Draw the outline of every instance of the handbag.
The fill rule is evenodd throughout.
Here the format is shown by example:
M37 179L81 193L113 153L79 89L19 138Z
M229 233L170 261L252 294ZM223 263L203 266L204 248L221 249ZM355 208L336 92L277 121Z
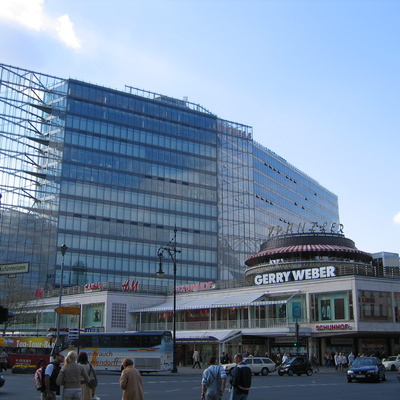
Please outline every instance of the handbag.
M93 389L97 387L98 383L97 376L94 369L90 363L89 379L90 377L89 384L88 382L89 387ZM93 378L92 376L93 374Z

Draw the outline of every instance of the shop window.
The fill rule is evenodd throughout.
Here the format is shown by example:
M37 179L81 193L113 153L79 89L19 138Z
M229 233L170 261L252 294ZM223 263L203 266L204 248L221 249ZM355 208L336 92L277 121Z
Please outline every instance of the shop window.
M395 293L394 296L394 303L395 301L394 308L395 322L400 322L400 293Z
M360 320L369 321L392 321L391 298L391 294L387 292L361 291L359 293L359 304Z
M345 319L344 300L345 299L335 299L334 302L335 316L335 320Z
M352 314L351 293L338 293L334 295L322 294L313 294L311 300L313 321L326 321L345 320L352 319Z

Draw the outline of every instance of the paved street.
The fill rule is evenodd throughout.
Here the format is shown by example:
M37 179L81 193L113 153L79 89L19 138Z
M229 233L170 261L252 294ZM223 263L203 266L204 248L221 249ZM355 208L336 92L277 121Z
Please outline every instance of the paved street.
M356 382L348 384L344 372L336 372L331 368L321 368L321 372L310 377L303 375L299 377L278 376L276 372L267 376L254 376L251 390L248 400L264 400L274 398L281 400L308 400L312 399L339 400L372 400L384 398L398 398L400 393L400 385L394 372L388 372L386 382L377 383L364 383ZM181 367L177 374L152 374L143 376L146 400L188 400L200 398L200 383L202 370L194 370L190 367ZM33 388L33 375L13 375L8 371L4 374L7 380L4 387L0 389L0 400L11 400L40 399L40 394ZM96 394L103 400L116 400L121 398L121 391L119 387L119 374L99 375L99 386ZM228 388L223 396L224 400L229 400L229 393Z

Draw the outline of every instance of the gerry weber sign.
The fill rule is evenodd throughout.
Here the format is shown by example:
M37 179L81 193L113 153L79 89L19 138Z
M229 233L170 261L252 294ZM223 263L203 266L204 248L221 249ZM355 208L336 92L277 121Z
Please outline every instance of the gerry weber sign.
M284 283L294 281L299 281L326 278L336 277L336 267L332 266L322 266L324 267L315 268L294 270L278 272L271 273L267 273L260 275L256 275L253 282L257 285L264 285L271 284Z

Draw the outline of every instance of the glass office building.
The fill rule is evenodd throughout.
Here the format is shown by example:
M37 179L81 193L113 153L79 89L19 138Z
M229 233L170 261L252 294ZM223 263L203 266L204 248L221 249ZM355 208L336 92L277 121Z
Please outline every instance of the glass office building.
M118 284L137 281L141 285L170 286L173 275L173 262L168 257L164 258L163 268L166 273L163 280L157 279L158 249L168 244L177 229L177 283L182 284L244 277L246 259L256 252L267 236L271 226L281 226L284 231L288 226L315 221L319 223L339 223L337 197L318 183L260 144L253 141L251 127L222 119L199 105L127 86L122 90L115 90L72 79L63 79L15 67L0 64L0 192L1 198L0 279L18 263L28 263L29 272L16 275L26 287L48 289L59 287L62 269L64 285L72 286L95 282L108 282ZM63 259L60 250L62 243L69 247Z

